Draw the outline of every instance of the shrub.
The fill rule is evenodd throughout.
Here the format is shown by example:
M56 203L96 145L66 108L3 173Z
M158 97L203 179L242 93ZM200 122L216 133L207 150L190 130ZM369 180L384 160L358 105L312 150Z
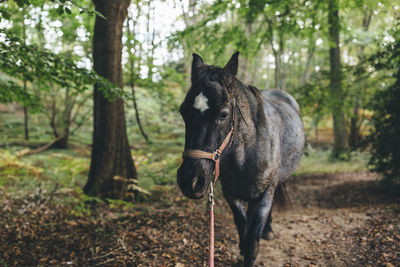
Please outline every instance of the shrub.
M383 174L385 182L391 185L400 182L400 20L391 33L395 40L395 42L388 44L373 58L376 68L385 70L388 74L393 73L394 83L385 90L377 92L371 106L374 112L371 120L373 127L368 139L371 147L371 157L369 165L373 171Z

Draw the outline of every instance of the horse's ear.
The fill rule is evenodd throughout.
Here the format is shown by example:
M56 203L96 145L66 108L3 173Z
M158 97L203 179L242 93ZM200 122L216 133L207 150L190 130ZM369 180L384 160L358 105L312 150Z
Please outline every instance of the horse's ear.
M195 73L198 68L204 65L203 59L198 55L198 54L194 53L191 55L193 56L192 67L192 74Z
M225 66L224 69L228 71L233 75L235 76L237 74L238 68L238 59L239 53L238 51L234 53L229 61Z

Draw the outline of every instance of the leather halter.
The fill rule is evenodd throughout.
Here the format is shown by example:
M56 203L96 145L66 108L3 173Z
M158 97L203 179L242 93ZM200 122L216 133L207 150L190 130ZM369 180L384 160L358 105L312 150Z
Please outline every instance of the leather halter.
M207 159L214 161L215 165L214 180L210 182L209 208L208 209L210 221L209 220L210 229L209 258L208 267L214 267L214 212L213 208L214 204L213 195L213 183L218 179L220 172L220 157L222 153L228 144L230 139L232 146L233 139L231 140L233 134L236 121L235 118L235 106L237 107L241 116L247 127L248 125L241 109L234 97L233 101L232 116L232 120L231 127L221 144L213 153L200 150L185 150L182 155L182 158Z
M230 139L234 132L235 122L236 124L235 113L235 107L237 107L242 118L247 128L248 124L240 107L237 103L235 98L233 98L232 117L232 121L230 131L228 132L220 146L213 152L208 152L200 150L185 150L182 155L182 158L206 159L213 160L215 163L214 183L218 178L220 173L220 157L225 148L229 142ZM230 143L232 144L233 139Z
M229 142L230 139L233 133L234 128L233 123L230 130L224 139L221 145L213 152L208 152L200 150L185 150L182 155L183 158L207 159L209 159L215 162L215 167L214 182L218 179L220 171L220 157L226 146Z

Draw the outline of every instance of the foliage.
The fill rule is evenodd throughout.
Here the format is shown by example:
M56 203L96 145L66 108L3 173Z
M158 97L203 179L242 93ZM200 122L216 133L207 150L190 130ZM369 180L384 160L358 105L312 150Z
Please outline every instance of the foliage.
M26 106L33 108L33 111L39 110L40 106L40 101L38 97L34 95L28 93L23 87L19 85L15 82L11 80L6 80L0 79L0 103L8 103L19 102Z
M390 70L398 70L394 74L395 81L388 89L378 92L375 96L372 105L374 112L371 121L374 127L369 137L369 142L371 146L371 158L369 164L373 171L383 174L385 181L390 184L400 181L400 138L399 134L400 130L400 44L400 21L398 21L392 33L395 42L383 47L381 51L373 58L377 68L382 68Z
M343 110L348 126L354 121L360 132L364 130L368 117L362 115L368 108L368 101L384 82L384 73L374 68L365 58L376 52L377 44L384 42L390 35L387 31L391 26L392 17L396 12L398 5L393 10L391 1L382 1L368 0L340 2L339 6L340 20L340 35L341 63L343 70L343 93L340 98L329 96L329 49L330 45L327 20L328 6L326 2L316 1L216 1L204 3L196 3L196 8L193 13L195 24L187 26L184 30L176 32L170 43L171 47L176 47L176 43L181 44L183 48L200 53L210 61L218 65L234 50L241 51L239 78L255 85L260 88L285 90L294 95L302 107L302 115L311 116L315 127L325 115L331 115L333 109L339 105Z
M58 13L56 14L62 15L65 13L69 15L72 14L72 7L74 7L78 8L80 13L86 13L90 15L95 15L104 18L104 16L99 12L90 8L85 7L78 2L80 1L64 0L49 0L51 1L45 0L13 0L15 1L11 1L16 3L18 7L23 8L27 6L33 5L34 6L42 6L47 2L53 2L57 7L53 9ZM9 10L3 6L0 5L0 15L6 19L10 19L12 15L11 15Z
M329 95L328 86L325 82L327 80L322 80L320 75L318 75L318 82L314 81L308 82L301 86L297 88L293 95L298 102L300 106L303 116L309 116L313 117L315 121L321 120L323 116L329 114L329 106L326 104L329 103Z
M369 155L368 153L353 152L351 156L352 160L348 161L337 160L333 159L331 154L329 150L317 149L308 149L307 152L302 158L299 166L295 172L295 175L311 174L320 173L328 173L355 172L363 171L367 170L366 165L368 161Z
M176 110L184 95L188 80L184 78L190 73L190 53L197 52L216 65L224 63L234 50L241 50L239 75L247 74L247 80L260 88L270 89L279 84L296 97L302 109L302 115L310 119L316 129L321 120L329 120L330 109L337 100L329 96L328 69L328 27L326 19L327 5L320 1L246 1L193 1L193 6L187 6L187 1L175 1L175 9L179 14L171 29L165 25L166 33L158 25L157 5L165 3L156 1L133 1L129 9L129 32L125 29L124 33L123 68L125 85L133 83L136 91L137 106L147 133L155 140L153 146L144 146L138 139L137 124L131 101L125 101L129 136L135 145L134 157L138 160L140 177L139 186L151 191L153 187L173 185L175 175L173 170L180 161L179 155L183 142L183 126ZM91 137L91 118L92 102L88 101L93 83L101 84L110 96L121 96L128 100L132 99L131 88L118 89L103 80L90 70L91 58L91 37L93 25L92 1L86 0L73 1L19 0L0 3L1 20L6 26L0 32L0 103L19 102L29 107L29 112L42 111L29 117L35 142L48 141L53 132L42 123L45 113L50 119L54 100L56 125L68 124L64 113L74 104L74 126L84 125L84 129L72 137L74 142L89 144ZM342 65L343 63L345 100L341 102L349 119L357 98L363 113L368 113L370 98L393 78L388 75L396 66L383 61L374 65L360 56L362 49L365 58L374 53L378 43L384 43L393 34L389 30L396 9L390 1L360 0L340 3ZM1 134L8 135L1 141L8 144L20 140L22 125L18 116L9 121L5 118L1 123ZM366 13L372 16L370 30L365 30L361 24ZM45 29L52 28L57 33L52 41L47 37ZM168 35L170 53L160 52L167 41ZM168 150L167 157L158 156L161 148ZM82 57L87 61L86 68L81 67ZM77 35L80 28L84 34L84 39ZM24 24L26 28L26 39L22 35ZM176 142L172 145L167 141L171 138ZM330 160L320 155L323 162ZM33 13L40 11L37 19ZM391 70L383 69L386 64ZM374 59L386 58L382 55ZM80 48L81 54L75 52Z
M152 0L131 0L129 30L124 30L123 71L126 88L117 88L91 71L93 15L103 16L93 10L92 0L0 0L0 58L0 102L7 106L0 105L0 229L0 265L60 265L95 266L128 262L139 265L197 265L205 255L204 222L203 202L190 201L177 191L176 174L184 144L184 126L177 110L189 84L191 52L199 53L209 62L220 66L236 49L241 51L239 78L262 89L281 88L294 95L300 104L306 129L308 122L327 134L323 140L328 143L332 135L330 109L339 100L329 96L329 46L326 2L285 0L174 1L174 13L179 15L170 25L161 19L167 12L158 8L171 2ZM342 56L344 100L340 100L349 119L353 116L353 109L358 100L360 113L369 114L373 108L370 143L372 151L371 168L384 174L387 182L398 182L400 174L399 108L400 94L400 30L389 31L400 4L387 0L340 1L340 43ZM137 110L132 107L131 101L125 101L128 136L138 171L138 180L130 187L144 193L135 203L87 196L81 191L89 171L92 134L92 87L96 82L107 96L133 100L133 94L129 87L132 83L136 93ZM327 143L325 150L308 148L295 175L309 177L300 184L295 180L296 202L302 202L300 213L320 196L317 207L336 207L352 206L342 217L327 218L335 224L345 221L358 225L359 219L366 218L364 205L362 216L350 217L361 199L369 199L364 203L375 204L376 182L357 173L352 175L363 179L344 181L347 176L329 175L328 185L325 173L365 171L370 154L366 152L352 152L352 160L347 162L332 160ZM393 250L397 260L400 254L395 254L399 237L393 235L398 229L392 215L379 222L373 220L375 227L356 228L357 235L350 234L357 247L371 262L388 261L388 250ZM46 117L52 120L53 110L56 124L71 126L71 145L65 150L50 150L24 157L17 157L19 151L40 146L51 140L53 134ZM227 208L217 185L218 200L216 226L228 231L216 231L221 234L220 265L231 265L229 228L224 227L232 220L225 212ZM140 137L135 116L138 109L153 143L147 144ZM15 101L29 108L30 141L22 141L24 126L21 107ZM318 220L320 214L306 217L296 214L300 219L326 226L326 220ZM368 30L363 25L363 19L371 14L372 20ZM323 179L315 179L315 173L324 173ZM368 219L383 211L377 209ZM68 122L68 111L75 124ZM350 266L354 262L345 254ZM289 263L295 263L291 254ZM335 212L329 208L322 212ZM314 189L304 191L304 186ZM378 252L370 247L380 247ZM330 260L340 258L335 254ZM169 50L164 47L168 40Z
M5 41L0 43L0 70L12 77L30 82L45 81L49 83L55 83L61 86L73 89L75 94L81 93L89 88L88 85L97 83L107 98L120 97L124 95L123 91L111 83L94 72L77 66L67 55L58 55L49 51L42 49L35 45L27 45L19 38L10 34L7 30L1 30ZM24 99L24 95L16 95L17 98Z
M21 178L27 181L30 179L38 179L41 174L43 173L43 169L36 167L29 163L25 163L20 161L17 157L6 150L0 150L0 188L7 185L11 183L15 183L15 180Z

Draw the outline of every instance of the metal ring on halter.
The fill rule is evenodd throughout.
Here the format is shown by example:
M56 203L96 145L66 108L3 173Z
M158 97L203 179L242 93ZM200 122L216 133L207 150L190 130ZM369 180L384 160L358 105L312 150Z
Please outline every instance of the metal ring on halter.
M221 155L222 152L218 149L214 151L213 154L213 160L215 161L219 159Z
M210 191L208 199L208 210L213 210L214 203L213 194L213 182L211 182L210 185Z

